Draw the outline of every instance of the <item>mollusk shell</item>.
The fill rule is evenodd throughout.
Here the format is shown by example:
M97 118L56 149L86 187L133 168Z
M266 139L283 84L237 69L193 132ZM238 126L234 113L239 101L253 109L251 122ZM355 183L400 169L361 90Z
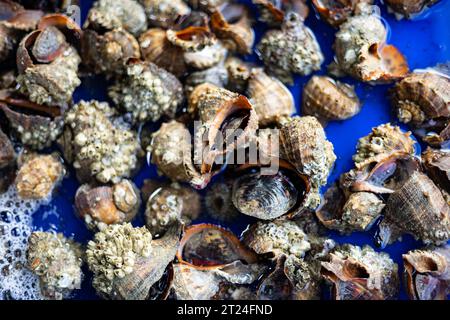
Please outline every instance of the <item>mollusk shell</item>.
M271 26L278 26L282 24L286 13L291 11L295 12L304 19L309 15L309 9L305 0L292 0L284 1L262 0L252 0L253 4L255 4L259 11L259 20L268 24Z
M188 15L192 12L190 8L183 0L140 0L140 2L144 8L146 13L149 26L156 27L164 28L168 28L174 25L178 17Z
M400 17L412 18L418 14L419 14L428 7L433 5L440 0L386 0L386 4L396 15L400 15Z
M6 134L0 129L0 169L3 169L11 165L15 161L16 155L14 148L11 142Z
M336 1L324 0L312 0L313 5L323 19L329 24L335 27L337 27L346 21L348 17L354 14L357 8L357 5L361 3L368 4L372 4L374 0L340 0Z
M443 194L450 206L450 152L445 150L436 150L429 148L422 154L422 162L424 167L427 174L433 181L436 185L440 187Z

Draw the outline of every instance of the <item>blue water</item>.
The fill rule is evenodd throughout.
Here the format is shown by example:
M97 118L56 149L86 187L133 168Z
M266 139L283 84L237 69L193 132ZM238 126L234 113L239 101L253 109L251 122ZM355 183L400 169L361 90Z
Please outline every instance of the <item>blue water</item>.
M396 46L407 58L411 70L427 67L450 60L450 1L443 0L424 15L413 21L397 21L380 3L382 16L390 27L390 43ZM396 123L395 117L392 115L387 96L388 85L373 86L355 82L351 79L343 79L356 86L357 93L363 103L362 111L351 119L341 122L330 122L326 128L328 139L333 143L337 157L336 165L329 179L330 183L334 181L343 173L351 169L353 165L352 159L358 139L370 132L372 127L388 122ZM34 215L34 224L36 229L55 230L69 236L82 243L86 243L92 236L81 221L74 215L73 202L78 185L72 171L69 178L65 179L61 187L49 206L42 207ZM334 54L332 48L335 30L318 19L312 8L305 24L312 29L318 40L325 57L322 69L318 74L325 74L327 65L333 60ZM92 99L108 100L106 93L107 83L102 76L83 80L82 84L77 90L74 97L75 101ZM385 250L399 266L399 271L403 268L401 254L415 248L422 247L421 243L405 235L402 241L389 246ZM339 243L350 243L358 245L373 244L373 232L357 233L347 236L341 236L333 231L329 235ZM85 270L86 277L82 289L74 295L73 299L98 299L90 284L90 271ZM289 87L295 99L298 111L300 108L302 87L311 77L296 77L294 85ZM156 177L155 168L145 165L134 179L137 186L141 187L144 179ZM245 218L243 220L226 226L239 235L252 220ZM93 1L89 0L81 0L82 22ZM256 44L266 29L262 23L255 23ZM258 61L258 57L254 54L243 58L249 61ZM142 215L132 222L138 226L143 224ZM252 12L257 12L249 0L243 0L247 5L251 6ZM53 209L59 214L49 216L45 213ZM402 285L400 299L407 299ZM202 219L201 221L215 222L210 219Z

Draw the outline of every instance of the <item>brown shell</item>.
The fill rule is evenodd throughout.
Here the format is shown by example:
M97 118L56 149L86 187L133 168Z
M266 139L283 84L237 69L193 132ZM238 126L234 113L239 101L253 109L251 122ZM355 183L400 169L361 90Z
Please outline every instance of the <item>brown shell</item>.
M410 177L403 185L402 187L390 195L386 204L384 219L380 226L380 240L383 244L394 242L401 233L408 233L421 240L425 243L440 244L444 243L450 239L450 207L444 199L442 194L433 182L424 174L416 171Z
M174 25L179 17L183 16L191 14L191 10L184 0L142 0L140 1L146 12L148 22L149 26L163 28L168 28Z
M185 96L189 97L193 90L199 85L206 83L210 83L218 87L225 87L228 82L228 73L223 63L219 63L209 68L204 70L195 71L189 74L189 75L184 81Z
M85 30L83 34L81 45L81 50L84 63L88 66L96 73L122 73L124 69L123 67L130 58L140 58L140 49L139 44L133 35L124 30L115 30L109 31L103 34L100 34L93 30Z
M141 202L139 192L132 182L128 180L123 180L111 187L107 186L94 187L87 184L82 185L77 191L75 198L75 205L77 209L77 213L86 223L90 229L94 229L101 224L109 225L112 224L129 222L135 217L140 207Z
M26 156L23 163L19 167L15 183L19 197L23 199L45 199L50 196L55 187L61 182L66 172L60 158L56 155L46 155L32 154Z
M329 120L344 120L355 116L361 110L361 104L352 86L338 81L326 76L313 76L304 87L302 98L302 115L312 115L325 122Z
M414 250L402 255L404 264L405 287L409 298L413 300L447 300L447 297L450 292L450 246L446 245L442 247L432 247L419 250Z
M180 30L174 30L170 29L166 31L166 36L169 42L178 47L182 48L184 52L198 51L202 49L207 46L215 44L216 40L215 36L210 32L208 27L204 26L188 26L187 28Z
M233 56L229 56L225 61L225 67L227 70L229 79L227 85L227 89L234 92L242 93L246 93L249 78L250 78L252 67L248 62L245 62L238 58Z
M399 152L413 155L415 151L415 142L411 137L411 132L404 132L397 126L393 126L388 123L379 126L372 129L371 133L366 136L359 139L357 146L357 151L353 158L356 168L360 169L372 163L378 163L394 154Z
M2 131L1 126L0 128L0 169L3 169L13 164L16 157L16 154L13 146L7 135Z
M236 149L236 147L244 147L253 139L258 127L258 117L252 105L246 97L208 83L206 83L196 87L189 97L189 101L188 112L193 115L198 114L198 117L201 122L201 127L196 134L196 143L202 143L204 147L200 150L206 150L204 154L195 154L194 159L197 163L201 163L201 173L209 172L215 162ZM225 146L216 146L216 142L220 134L222 136L222 140ZM236 138L232 133L242 130ZM202 137L206 134L206 140Z
M430 177L436 185L440 187L450 206L450 152L446 150L437 150L429 148L422 154L422 162L428 177Z
M191 140L191 135L185 125L176 121L171 121L162 124L160 129L153 134L151 149L151 162L157 166L158 170L169 178L174 181L186 182L191 184L196 188L202 189L207 185L212 176L212 173L207 173L201 174L194 165L191 152L192 147Z
M294 117L281 126L280 132L280 136L282 147L282 157L286 158L298 171L310 177L313 188L326 184L327 178L334 164L336 157L333 151L333 145L327 140L324 129L315 117L308 116L304 117Z
M395 298L398 294L399 286L398 267L390 258L388 254L375 252L371 247L367 246L362 248L347 244L337 248L331 255L329 262L322 262L321 275L332 285L333 291L333 299L338 300L390 300Z
M296 111L293 97L291 93L282 82L275 78L268 75L260 68L256 69L253 69L248 82L247 95L253 105L258 116L260 126L269 126L274 123L278 123L281 118L288 117Z
M440 1L438 0L386 0L385 3L388 7L396 13L407 18L411 18L418 14L420 14L422 11Z
M359 3L363 3L372 4L374 0L337 0L339 1L331 0L312 0L313 5L323 19L329 24L334 27L337 27L341 24L346 21L348 17L354 14L357 6Z
M264 22L272 26L280 26L283 22L285 17L285 13L289 11L295 12L304 19L309 15L309 9L305 0L292 0L282 1L258 0L252 0L253 4L255 4L259 11L259 19Z
M251 20L247 9L244 5L227 3L213 12L211 16L211 27L214 32L224 43L230 51L236 51L241 54L247 54L251 53L255 38L254 32L251 25Z
M141 49L142 57L147 61L152 62L160 67L165 69L178 77L184 76L187 72L187 66L184 59L184 53L182 48L174 45L166 38L166 30L155 28L151 28L144 33L139 37L139 41Z

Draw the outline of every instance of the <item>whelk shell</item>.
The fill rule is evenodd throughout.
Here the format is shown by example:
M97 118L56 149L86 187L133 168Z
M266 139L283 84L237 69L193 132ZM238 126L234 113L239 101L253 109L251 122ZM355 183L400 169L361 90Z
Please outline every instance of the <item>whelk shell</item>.
M338 300L389 300L393 299L397 296L399 288L398 266L392 261L387 253L380 253L376 252L369 246L360 247L348 244L337 247L330 255L329 262L322 262L321 275L332 285L333 299Z
M224 43L227 48L231 51L236 51L241 54L247 54L251 53L255 37L251 24L251 19L247 9L243 4L227 3L222 6L217 8L212 14L210 19L211 27L214 32Z
M190 98L189 97L193 90L199 85L205 83L209 83L215 86L223 88L227 85L228 81L228 73L223 63L219 63L205 70L201 70L190 73L188 77L184 81L184 88L186 97Z
M450 246L446 245L442 247L431 247L418 250L413 250L403 255L405 283L406 281L406 288L409 298L415 300L446 300L450 289Z
M422 154L422 163L428 176L432 179L435 184L440 187L443 194L450 206L450 152L446 150L436 150L429 148Z
M275 78L268 75L260 68L252 70L248 82L247 94L258 116L260 127L269 126L275 123L279 123L280 119L288 117L296 111L293 97L290 91L286 88L282 82Z
M304 87L302 97L302 115L311 115L317 117L320 121L325 123L330 120L344 120L355 116L361 110L361 104L352 86L338 81L326 76L313 76Z
M348 17L354 14L357 8L357 5L361 3L368 4L372 4L374 0L312 0L313 5L320 15L326 22L332 26L337 27L346 21Z
M144 8L146 13L149 26L154 27L165 28L169 28L175 24L178 17L188 15L192 12L190 8L183 0L140 0L140 2Z
M225 65L228 75L229 80L226 88L231 91L241 93L245 93L247 89L248 81L250 77L252 68L249 63L245 62L238 58L233 56L229 56L225 61Z
M3 132L1 126L0 128L0 169L3 169L13 164L16 158L16 153L12 144L7 135Z

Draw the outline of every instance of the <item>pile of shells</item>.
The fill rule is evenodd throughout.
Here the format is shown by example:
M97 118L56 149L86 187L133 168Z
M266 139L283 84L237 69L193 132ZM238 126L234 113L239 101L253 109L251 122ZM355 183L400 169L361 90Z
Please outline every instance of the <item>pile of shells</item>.
M324 288L330 289L332 300L372 300L395 299L400 291L399 267L388 254L369 247L336 243L326 235L329 229L345 234L375 230L374 244L382 249L407 234L423 242L423 248L403 253L405 288L411 299L445 299L449 293L450 185L450 69L448 64L409 72L407 60L395 46L387 43L387 30L372 0L346 1L262 0L252 0L259 14L255 18L247 5L226 0L96 0L81 27L69 17L65 1L0 1L0 195L10 189L23 201L50 201L67 175L73 174L79 182L73 198L74 212L93 237L84 245L55 232L30 232L26 255L26 268L36 276L43 299L70 299L86 278L101 298L124 300L176 299L270 299L313 300L324 298ZM363 106L354 86L336 79L344 74L373 85L396 82L389 91L393 110L399 121L410 126L412 134L386 122L358 140L353 167L336 181L328 181L338 158L325 130L327 122L348 120L358 114ZM322 20L337 29L334 44L335 59L327 74L312 74L320 70L325 58L317 40L306 19L312 5ZM384 1L398 17L411 18L437 1ZM78 100L78 86L105 78L108 101ZM296 101L288 87L297 76L309 76L301 93L301 115L297 115ZM218 223L233 226L241 220L250 222L240 237ZM152 163L160 176L143 181L135 178L141 167L147 174ZM268 28L256 45L253 27L256 18ZM419 155L414 133L430 146ZM259 65L242 56L256 52L260 60ZM198 222L205 215L217 224ZM84 263L93 277L83 276Z

